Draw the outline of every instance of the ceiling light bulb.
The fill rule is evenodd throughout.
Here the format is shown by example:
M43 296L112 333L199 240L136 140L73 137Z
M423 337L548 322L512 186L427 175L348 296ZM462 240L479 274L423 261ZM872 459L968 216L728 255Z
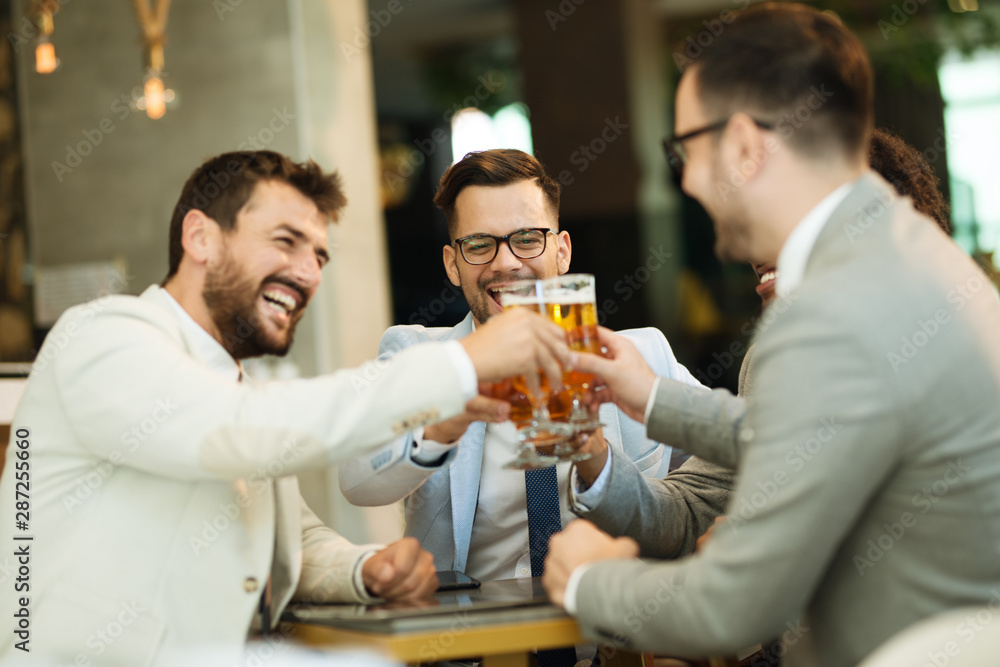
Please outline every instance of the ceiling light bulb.
M54 45L48 41L40 41L36 46L35 54L36 66L36 72L42 74L48 74L53 72L58 66L59 62L55 54Z
M152 119L159 119L165 114L166 106L164 88L164 84L161 78L157 76L151 76L146 80L144 88L145 96L145 109L148 116Z

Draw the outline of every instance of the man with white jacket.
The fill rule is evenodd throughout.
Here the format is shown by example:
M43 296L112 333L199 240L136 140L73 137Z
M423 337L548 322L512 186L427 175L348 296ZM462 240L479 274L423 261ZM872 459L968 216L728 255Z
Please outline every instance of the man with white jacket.
M534 314L503 319L460 343L421 346L372 371L365 367L314 378L257 385L243 375L240 360L266 353L285 354L305 306L317 290L327 255L327 225L346 203L336 174L325 174L315 163L296 164L273 151L225 153L201 165L186 183L170 223L170 273L162 286L151 286L139 297L111 296L68 310L47 337L14 420L9 454L0 483L0 544L18 551L31 576L6 584L0 599L0 617L14 620L15 629L0 636L0 662L31 656L75 664L170 665L179 651L203 644L228 647L236 660L252 627L273 626L290 599L330 602L423 596L437 587L431 557L411 538L386 547L353 545L320 523L300 497L295 474L357 456L413 428L461 414L479 382L541 367L555 380L561 375L558 361L567 355L560 330Z

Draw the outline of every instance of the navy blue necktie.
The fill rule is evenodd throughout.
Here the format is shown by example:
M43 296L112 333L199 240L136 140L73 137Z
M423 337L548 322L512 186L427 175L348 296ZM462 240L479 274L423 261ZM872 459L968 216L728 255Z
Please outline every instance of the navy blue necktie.
M557 475L555 467L525 471L531 576L538 577L544 573L544 561L548 551L548 543L551 536L561 530L561 521ZM573 647L543 650L537 652L539 667L572 667L576 662L576 653Z

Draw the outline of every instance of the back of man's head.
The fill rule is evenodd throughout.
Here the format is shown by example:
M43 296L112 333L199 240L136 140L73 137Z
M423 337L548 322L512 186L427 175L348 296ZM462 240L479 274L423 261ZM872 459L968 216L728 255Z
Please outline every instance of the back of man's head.
M493 149L468 153L463 159L451 165L442 177L433 203L446 214L450 239L454 240L457 223L455 203L462 190L469 186L503 186L534 179L542 190L554 216L558 220L560 193L560 184L550 177L545 168L534 156L516 149Z
M708 115L721 121L737 111L746 112L759 121L771 124L792 149L807 157L821 158L833 151L854 160L864 154L873 125L873 77L870 62L862 44L833 14L795 3L764 3L742 11L722 33L689 68L697 77L699 101Z
M182 244L183 221L188 211L195 209L203 212L227 232L235 229L237 213L249 202L257 182L275 180L289 184L311 200L322 214L335 221L346 202L339 175L335 172L326 174L313 160L297 163L277 152L263 150L224 153L208 160L195 170L184 185L172 216L169 233L169 264L167 281L178 272L184 252Z

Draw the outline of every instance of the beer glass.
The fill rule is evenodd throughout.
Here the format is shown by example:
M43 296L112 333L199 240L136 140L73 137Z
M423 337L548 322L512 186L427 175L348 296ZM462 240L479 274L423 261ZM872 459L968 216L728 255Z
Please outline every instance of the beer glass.
M501 384L500 392L506 391L506 396L495 396L511 402L512 408L512 418L518 430L520 445L516 458L503 466L507 469L527 469L552 466L558 459L538 453L537 447L548 448L566 440L575 432L569 424L554 421L549 410L549 402L552 395L546 375L539 368L538 373L513 377ZM499 290L500 301L505 311L515 308L529 308L543 315L547 314L545 304L540 293L540 282L533 280L523 280L510 283Z
M571 350L601 354L601 347L597 331L597 315L594 276L587 274L569 274L542 281L541 289L549 319L559 325L566 333L567 345ZM593 432L602 425L597 416L589 411L583 400L587 392L594 386L595 375L568 368L563 377L564 392L568 394L571 407L566 419L576 434ZM589 455L557 450L556 455L573 460L585 460Z

